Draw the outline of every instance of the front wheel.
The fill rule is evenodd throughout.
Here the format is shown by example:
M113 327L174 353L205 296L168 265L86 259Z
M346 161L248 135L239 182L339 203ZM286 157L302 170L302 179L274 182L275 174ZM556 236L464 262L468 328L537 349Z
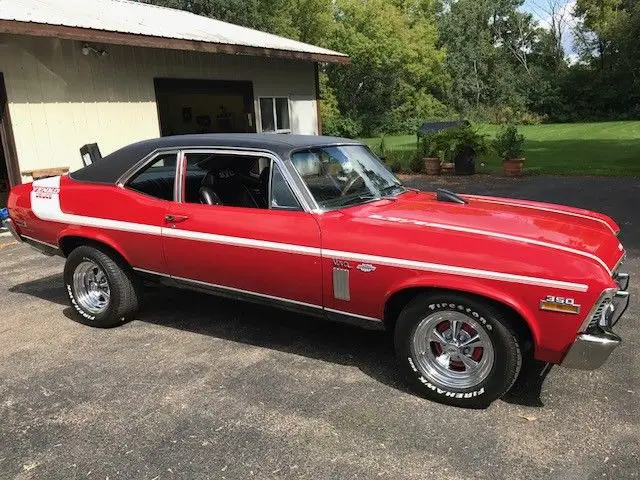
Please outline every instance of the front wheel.
M394 335L396 353L402 372L415 391L428 398L449 405L472 408L483 408L507 392L517 378L522 362L522 356L517 336L506 321L502 313L489 304L465 295L453 293L419 295L408 304L399 316Z
M76 321L90 326L105 328L112 327L122 324L134 315L138 307L138 297L132 272L121 259L107 251L91 246L84 245L74 249L69 255L66 261L64 271L64 280L67 293L76 312Z

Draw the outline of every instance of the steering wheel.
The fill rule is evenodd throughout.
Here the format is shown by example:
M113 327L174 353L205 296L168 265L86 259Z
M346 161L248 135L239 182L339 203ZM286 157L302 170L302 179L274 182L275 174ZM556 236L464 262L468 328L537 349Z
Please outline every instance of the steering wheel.
M341 196L345 196L349 190L351 190L355 184L359 181L365 182L361 176L358 175L349 180L345 186L341 191L340 197Z

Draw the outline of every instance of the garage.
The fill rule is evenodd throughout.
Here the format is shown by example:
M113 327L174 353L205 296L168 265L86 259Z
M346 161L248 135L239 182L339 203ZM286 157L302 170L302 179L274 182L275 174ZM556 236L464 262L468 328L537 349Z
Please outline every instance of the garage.
M158 107L161 136L202 133L252 133L256 132L253 91L253 82L214 80L169 79L155 79L155 90Z
M318 110L318 63L348 63L348 57L341 53L190 13L141 3L106 0L98 3L75 0L3 0L0 15L0 75L6 91L0 90L2 105L3 150L0 172L0 185L30 181L36 176L52 171L56 174L81 168L83 164L79 150L84 145L97 143L103 156L132 142L162 136L195 133L242 133L247 132L315 135L322 132Z

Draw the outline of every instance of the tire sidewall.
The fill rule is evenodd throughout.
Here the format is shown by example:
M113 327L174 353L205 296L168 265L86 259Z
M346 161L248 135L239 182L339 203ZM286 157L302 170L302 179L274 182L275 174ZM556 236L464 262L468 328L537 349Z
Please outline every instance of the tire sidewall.
M86 325L103 327L117 325L125 320L117 320L118 306L120 299L120 291L115 287L116 281L111 270L102 257L104 254L90 247L80 247L71 253L67 259L64 270L64 277L65 289L71 303L72 307L76 313L76 319L81 323ZM77 300L76 292L73 287L73 278L75 270L79 264L84 261L90 261L99 265L107 277L110 293L109 303L105 310L97 314L92 313L84 310Z
M517 376L522 358L514 358L511 342L516 342L511 333L500 320L500 316L495 312L481 303L461 295L446 295L428 296L417 299L409 304L401 314L396 325L395 338L395 349L402 373L416 390L425 397L446 404L469 407L485 407L508 390ZM411 341L418 325L424 318L441 311L453 311L465 314L478 323L491 340L494 352L494 361L491 371L483 381L471 388L457 389L441 385L421 373L417 367L417 363L411 351Z

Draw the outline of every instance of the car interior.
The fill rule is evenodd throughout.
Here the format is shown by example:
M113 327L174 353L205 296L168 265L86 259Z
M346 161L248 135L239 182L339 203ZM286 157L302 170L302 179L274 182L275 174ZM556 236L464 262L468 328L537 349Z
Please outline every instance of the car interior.
M271 159L263 157L215 154L213 153L186 153L186 179L183 186L184 202L192 203L250 208L269 208L269 184L271 177ZM131 179L126 186L142 193L166 200L173 200L175 180L176 154L168 154L161 156ZM278 170L274 175L271 208L299 210L298 203Z
M187 159L186 180L184 188L185 202L251 208L268 208L268 186L270 175L270 159L255 157L246 157L191 153L187 153Z

